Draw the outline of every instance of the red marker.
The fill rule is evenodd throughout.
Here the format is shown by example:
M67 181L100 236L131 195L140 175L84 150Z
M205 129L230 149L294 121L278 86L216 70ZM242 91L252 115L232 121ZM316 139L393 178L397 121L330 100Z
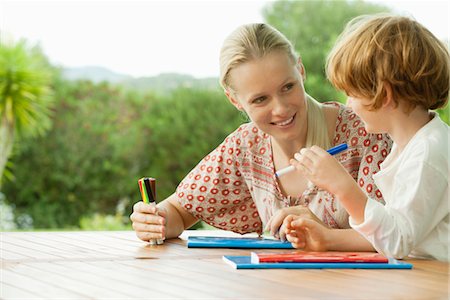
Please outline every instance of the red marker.
M145 203L150 204L154 206L156 206L156 179L152 178L145 177L138 180L139 187L142 199ZM161 239L153 239L149 241L151 245L159 245L164 243L165 242Z

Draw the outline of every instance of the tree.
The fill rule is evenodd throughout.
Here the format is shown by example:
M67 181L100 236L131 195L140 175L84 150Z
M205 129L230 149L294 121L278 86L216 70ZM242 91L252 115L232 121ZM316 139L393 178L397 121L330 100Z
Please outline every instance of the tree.
M1 42L0 45L0 185L5 166L12 151L15 137L40 135L50 128L50 106L51 102L50 93L50 86L53 72L41 51L38 47L29 47L23 40L16 43L11 43Z
M331 86L326 79L324 68L327 54L331 49L337 37L343 30L346 23L354 17L364 14L370 14L390 11L386 7L362 1L338 1L313 0L309 1L277 1L265 7L263 13L266 22L272 25L286 35L289 40L293 43L296 51L301 55L303 63L306 69L306 78L305 87L308 92L319 101L327 101L331 100L344 99L344 97Z

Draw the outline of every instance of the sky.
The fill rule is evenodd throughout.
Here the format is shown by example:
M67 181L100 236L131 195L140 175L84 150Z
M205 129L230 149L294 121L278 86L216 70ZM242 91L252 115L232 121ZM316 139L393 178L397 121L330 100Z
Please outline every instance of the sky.
M136 0L138 1L84 0L71 1L67 0L50 1L34 0L0 0L0 40L25 38L32 44L39 43L47 56L53 64L65 67L100 66L115 72L136 77L149 76L172 72L192 75L199 78L206 77L217 77L219 73L218 58L221 45L228 34L243 23L263 22L262 9L269 1L258 0L214 0L204 1L182 0L174 1ZM399 13L411 16L431 30L439 38L449 40L449 26L450 14L448 1L403 1L371 0L392 8Z

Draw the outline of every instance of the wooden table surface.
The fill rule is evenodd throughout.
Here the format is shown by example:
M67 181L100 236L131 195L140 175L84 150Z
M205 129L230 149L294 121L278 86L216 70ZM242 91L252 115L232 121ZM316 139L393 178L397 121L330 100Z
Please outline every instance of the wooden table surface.
M219 298L238 299L246 298L259 299L449 299L449 264L437 261L409 260L414 266L412 270L358 270L354 269L292 270L236 270L222 261L222 255L248 255L249 250L227 249L195 249L187 248L185 239L190 235L235 236L221 231L185 231L180 239L167 240L164 245L152 246L137 239L134 232L1 232L0 299L158 299L162 298L205 299Z

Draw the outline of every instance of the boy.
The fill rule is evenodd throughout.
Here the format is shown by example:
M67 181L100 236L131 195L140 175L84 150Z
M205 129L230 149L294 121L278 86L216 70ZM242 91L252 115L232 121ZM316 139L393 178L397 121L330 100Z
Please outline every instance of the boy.
M365 128L368 133L388 133L394 142L392 150L381 165L381 170L372 176L387 202L385 206L367 197L358 185L336 160L320 147L303 148L290 162L311 181L335 195L350 215L350 225L370 242L377 251L389 257L402 258L408 256L431 258L448 261L449 229L449 195L448 186L449 164L448 157L449 127L432 110L444 107L448 101L449 89L450 58L446 46L418 22L405 17L388 15L360 16L350 22L336 43L327 60L327 76L335 87L346 92L349 97L349 104L357 115L365 122ZM285 220L289 240L297 247L307 248L308 242L312 244L311 233L317 230L315 222L292 216Z

